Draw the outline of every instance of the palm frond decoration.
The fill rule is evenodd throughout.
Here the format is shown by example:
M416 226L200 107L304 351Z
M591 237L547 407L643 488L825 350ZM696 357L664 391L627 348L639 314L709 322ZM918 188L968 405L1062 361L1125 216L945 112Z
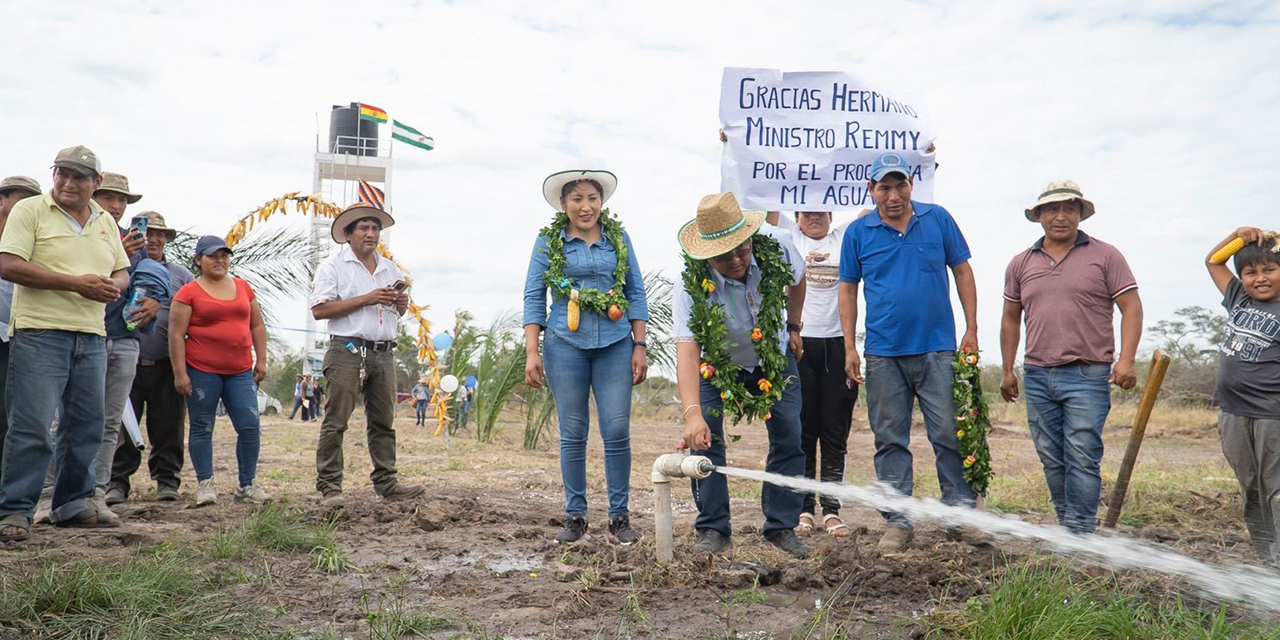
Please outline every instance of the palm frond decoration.
M322 257L322 249L311 246L307 229L289 225L271 228L260 226L247 233L234 248L230 268L232 274L247 281L259 298L264 318L270 324L277 323L276 305L309 292L314 275L313 265ZM197 235L183 231L166 246L166 259L185 266L192 266Z
M644 278L649 316L646 339L648 346L647 350L650 364L668 371L674 372L675 364L675 345L672 337L674 320L673 307L673 281L667 278L659 271L649 271L644 274Z

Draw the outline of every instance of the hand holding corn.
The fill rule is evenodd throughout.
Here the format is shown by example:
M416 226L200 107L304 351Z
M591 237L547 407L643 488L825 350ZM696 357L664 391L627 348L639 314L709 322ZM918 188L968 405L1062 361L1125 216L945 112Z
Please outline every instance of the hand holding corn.
M1210 257L1210 264L1223 264L1247 244L1255 244L1262 245L1266 239L1276 240L1280 235L1273 231L1264 231L1258 228L1245 226L1240 228L1235 232L1236 238Z

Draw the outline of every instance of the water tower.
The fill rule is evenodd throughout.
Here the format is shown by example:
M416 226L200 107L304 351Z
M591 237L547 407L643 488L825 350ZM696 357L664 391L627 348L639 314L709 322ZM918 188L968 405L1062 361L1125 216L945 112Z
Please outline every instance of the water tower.
M314 167L313 192L326 201L345 207L360 200L358 183L362 179L383 191L387 212L393 212L392 185L392 146L390 140L383 142L379 134L379 123L361 117L361 103L352 103L348 106L334 105L330 113L330 125L326 146L322 147L318 131ZM312 265L313 272L322 255L327 255L336 248L330 236L331 218L312 217L310 223L309 240L316 257ZM327 342L325 336L317 333L317 322L308 308L306 314L307 343L306 353L311 370L318 375ZM388 235L384 231L383 241L388 242Z

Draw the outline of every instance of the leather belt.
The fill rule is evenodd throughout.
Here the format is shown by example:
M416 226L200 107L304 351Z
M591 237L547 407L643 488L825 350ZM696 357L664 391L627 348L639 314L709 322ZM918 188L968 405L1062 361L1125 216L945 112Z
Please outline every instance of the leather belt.
M336 344L341 347L351 344L357 347L363 347L370 350L377 351L389 351L393 349L395 345L394 341L390 340L384 341L372 341L357 337L331 335L331 344Z

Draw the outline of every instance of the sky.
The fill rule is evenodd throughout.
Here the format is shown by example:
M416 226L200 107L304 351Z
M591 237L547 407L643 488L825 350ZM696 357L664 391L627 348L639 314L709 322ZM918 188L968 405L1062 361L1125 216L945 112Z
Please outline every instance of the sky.
M193 2L7 0L0 46L0 175L29 174L49 186L51 161L59 148L85 143L145 197L130 210L159 210L174 227L219 235L261 202L289 191L310 191L317 137L326 135L330 105L367 102L436 139L434 151L395 145L391 248L416 280L414 295L435 322L451 323L455 309L468 309L483 323L519 307L534 236L553 214L540 193L544 176L568 168L606 168L619 176L619 188L608 206L627 225L641 265L677 279L681 263L675 235L704 195L719 191L721 146L717 138L720 82L724 67L850 72L907 97L933 121L939 152L934 199L954 214L971 247L979 297L979 338L984 351L997 353L1003 276L1008 261L1041 234L1022 214L1050 179L1073 178L1098 210L1081 228L1124 252L1139 283L1149 325L1190 304L1214 308L1220 300L1201 263L1211 245L1241 224L1278 228L1275 141L1280 140L1280 3L1230 2L1059 0L1047 2L620 2L324 2L312 0ZM280 310L281 325L302 327L305 310L302 298Z

